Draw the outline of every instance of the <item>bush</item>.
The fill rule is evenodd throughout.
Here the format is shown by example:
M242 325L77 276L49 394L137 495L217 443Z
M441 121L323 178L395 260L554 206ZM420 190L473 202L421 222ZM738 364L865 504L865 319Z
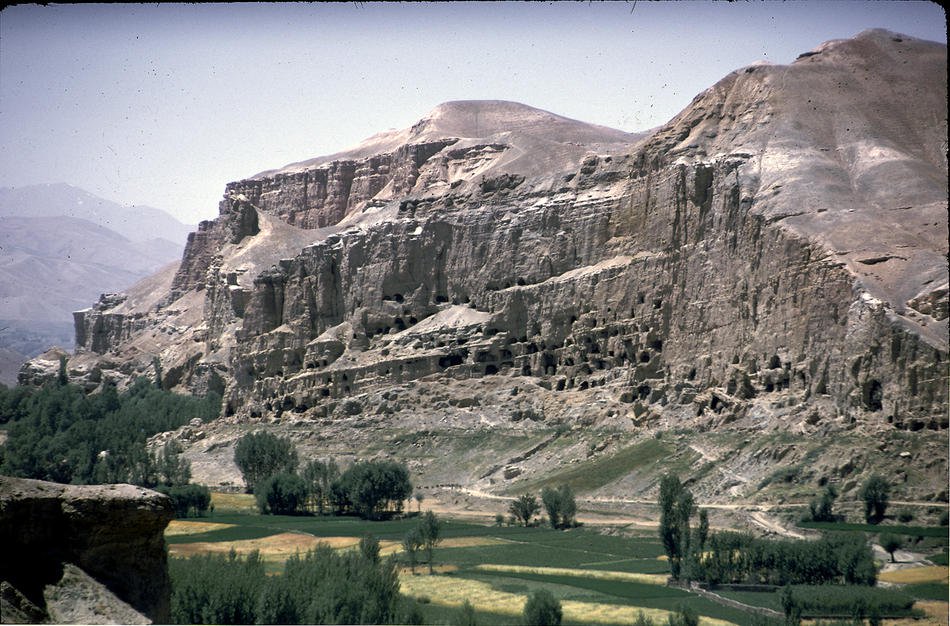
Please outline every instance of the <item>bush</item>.
M945 510L941 513L939 518L939 522L938 522L940 526L946 526L950 525L950 512Z
M241 472L245 482L247 493L255 493L258 483L280 472L293 472L297 465L297 453L291 441L266 432L248 433L240 439L235 447L234 460Z
M533 592L526 601L523 611L523 618L525 626L560 626L562 619L562 610L560 602L547 590L542 589Z
M258 508L262 514L293 515L303 512L307 498L307 486L303 479L296 475L286 472L281 472L266 479L258 485L255 491L255 496Z
M912 511L905 509L901 509L897 514L897 519L902 523L908 523L914 520L914 515Z

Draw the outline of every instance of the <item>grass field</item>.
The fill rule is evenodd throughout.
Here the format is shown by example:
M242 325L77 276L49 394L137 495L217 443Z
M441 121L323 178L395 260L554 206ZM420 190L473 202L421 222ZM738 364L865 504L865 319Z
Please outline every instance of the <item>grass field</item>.
M941 538L946 545L949 531L947 527L931 526L882 525L835 522L799 522L798 527L828 531L879 533L888 533L916 537Z
M906 584L933 582L948 582L948 566L928 566L926 567L915 567L889 571L880 574L878 578L881 581L893 583Z
M260 551L269 573L281 572L283 561L296 552L309 550L321 542L342 550L355 548L360 537L368 533L379 539L383 556L393 555L403 565L400 576L402 592L419 600L427 623L447 623L467 598L476 608L479 624L509 624L520 614L528 595L535 589L546 588L562 602L566 624L630 624L640 610L665 624L667 613L686 605L701 615L704 624L749 623L750 614L664 584L669 570L656 531L636 531L630 536L607 535L584 527L559 532L548 528L500 527L443 519L442 540L433 555L437 574L428 576L428 566L422 563L412 575L401 547L402 537L418 523L416 518L369 522L354 517L284 516L262 516L253 511L253 497L243 494L214 494L215 514L199 520L179 520L170 525L166 538L172 558L211 552L218 553ZM907 578L906 591L920 600L946 600L946 566L892 573ZM734 592L721 594L749 604L781 610L777 594L743 594ZM661 450L658 446L642 452Z
M541 479L519 483L510 489L508 493L519 493L537 491L547 486L566 484L579 493L589 492L604 486L640 468L653 464L670 455L673 447L659 440L650 439L622 449L615 453L587 463L580 463L563 471L547 474Z

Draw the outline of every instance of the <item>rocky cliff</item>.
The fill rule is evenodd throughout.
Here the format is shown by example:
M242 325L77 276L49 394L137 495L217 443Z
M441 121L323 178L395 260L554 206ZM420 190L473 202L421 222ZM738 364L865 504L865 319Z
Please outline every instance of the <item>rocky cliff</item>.
M130 485L74 486L0 476L0 539L5 547L0 569L0 597L4 622L105 623L148 623L148 618L160 624L169 620L170 584L167 571L163 531L173 516L170 500L160 494Z
M787 66L755 65L738 70L698 96L670 122L645 138L578 122L514 103L490 101L451 102L440 106L410 129L375 136L353 150L265 172L227 186L218 218L190 236L181 265L165 288L140 289L136 302L107 299L76 316L78 349L70 373L94 386L104 376L119 377L145 371L155 353L161 356L168 384L199 392L210 387L226 390L224 412L236 424L260 419L293 425L304 440L345 423L358 440L359 422L421 430L429 423L475 429L585 428L636 433L655 428L778 430L813 436L853 430L938 431L947 428L947 151L946 46L877 30L821 45ZM483 463L460 481L494 484L503 467ZM21 373L25 381L55 372L52 362L36 361ZM734 483L710 478L710 490L720 493Z

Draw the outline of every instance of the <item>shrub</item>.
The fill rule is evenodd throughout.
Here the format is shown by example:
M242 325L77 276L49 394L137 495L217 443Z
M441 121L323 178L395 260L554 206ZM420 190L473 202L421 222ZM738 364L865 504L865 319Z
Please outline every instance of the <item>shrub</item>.
M525 626L560 626L562 619L562 608L560 603L549 591L542 589L533 592L526 601L523 611L523 618Z
M950 525L950 512L945 510L940 514L939 521L939 526L946 526Z
M904 523L908 523L914 520L914 515L912 511L905 509L901 509L897 514L897 518L900 522Z
M248 433L240 439L235 447L234 460L240 470L245 481L247 491L254 494L259 483L279 472L293 472L297 465L297 453L292 443L289 439L279 437L267 432Z
M822 522L833 522L836 518L833 511L833 506L838 494L833 485L826 485L825 489L819 497L811 501L809 505L810 515L811 521Z

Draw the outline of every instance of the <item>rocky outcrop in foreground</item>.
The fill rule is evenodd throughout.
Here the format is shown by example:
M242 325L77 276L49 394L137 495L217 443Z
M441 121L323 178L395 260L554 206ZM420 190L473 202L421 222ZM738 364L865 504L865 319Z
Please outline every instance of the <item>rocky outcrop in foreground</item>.
M5 552L0 562L0 607L4 623L52 621L58 623L167 623L169 618L170 587L163 533L174 512L166 496L143 488L127 485L76 486L0 476L0 544Z

